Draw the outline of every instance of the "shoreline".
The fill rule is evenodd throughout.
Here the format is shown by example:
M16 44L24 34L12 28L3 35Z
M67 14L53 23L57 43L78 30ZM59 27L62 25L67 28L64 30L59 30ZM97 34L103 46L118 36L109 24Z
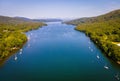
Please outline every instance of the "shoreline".
M83 32L86 36L90 38L90 40L92 40L97 47L103 52L105 56L111 59L112 59L112 62L113 60L116 64L120 65L120 61L115 59L116 58L108 56L108 53L105 53L105 52L102 46L101 46L95 41L90 37L92 36L87 35L85 31L82 31L75 28L76 31Z
M11 56L15 54L22 48L23 48L23 47L27 42L28 40L22 44L20 48L19 46L19 49L16 49L11 52L8 56L2 59L0 59L0 67L2 67L5 63Z
M23 44L19 47L14 47L12 48L12 52L9 53L8 56L3 57L5 58L0 58L0 67L2 67L5 63L11 56L15 54L22 48L23 48L23 46L27 43L28 39L27 35L25 33L33 30L36 30L44 26L46 26L46 24L42 24L44 25L37 27L39 28L35 29L30 30L32 29L25 31L24 35L25 35L25 39L26 41L22 43ZM23 32L20 32L20 34L23 34Z

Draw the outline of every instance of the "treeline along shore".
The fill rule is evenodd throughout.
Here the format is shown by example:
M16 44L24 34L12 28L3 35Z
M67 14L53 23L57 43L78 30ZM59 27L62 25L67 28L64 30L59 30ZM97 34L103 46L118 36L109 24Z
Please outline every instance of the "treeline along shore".
M110 57L112 59L119 64L120 64L120 11L119 9L114 11L113 11L106 14L95 17L83 18L73 20L65 22L65 23L70 24L76 25L76 28L75 29L79 31L83 32L88 36L89 36L94 43L106 54L106 56Z
M41 22L37 22L33 21L30 19L25 20L23 17L23 19L21 18L17 18L2 16L0 16L0 61L2 61L6 58L12 54L16 52L20 49L21 49L24 44L25 44L27 40L27 35L26 37L25 32L32 30L39 29L37 28L44 26L42 25L47 25Z

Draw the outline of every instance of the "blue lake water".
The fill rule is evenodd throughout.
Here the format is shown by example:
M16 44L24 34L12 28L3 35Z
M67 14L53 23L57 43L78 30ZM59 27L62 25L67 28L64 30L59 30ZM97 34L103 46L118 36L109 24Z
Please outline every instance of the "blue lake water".
M37 29L39 30L34 30L26 33L29 38L28 42L25 44L21 51L18 51L16 54L11 56L4 64L4 65L0 67L0 81L118 81L120 76L120 66L115 63L107 58L100 50L84 33L74 30L74 26L58 23L48 23L48 26L42 26L44 27ZM16 61L15 57L17 57Z

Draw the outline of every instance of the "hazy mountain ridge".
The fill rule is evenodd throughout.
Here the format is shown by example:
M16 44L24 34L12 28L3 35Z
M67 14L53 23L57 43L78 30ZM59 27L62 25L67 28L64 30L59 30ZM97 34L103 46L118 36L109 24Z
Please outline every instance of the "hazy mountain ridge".
M120 9L117 10L113 11L112 11L106 14L94 17L87 17L76 19L69 21L68 21L64 23L76 25L86 23L92 23L97 22L106 21L114 19L116 19L120 18Z
M53 18L39 19L32 19L24 17L12 17L4 16L0 16L0 22L3 23L17 23L30 22L62 22L62 19Z
M44 22L61 22L62 20L63 19L51 18L48 18L44 19L32 19L33 21Z

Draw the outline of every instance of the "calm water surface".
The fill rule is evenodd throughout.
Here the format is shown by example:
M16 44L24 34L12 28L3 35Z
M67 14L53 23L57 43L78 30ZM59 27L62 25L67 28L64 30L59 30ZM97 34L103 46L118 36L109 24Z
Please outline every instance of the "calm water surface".
M74 30L74 26L58 23L49 23L48 26L45 26L37 30L31 31L27 33L26 33L29 39L25 46L23 47L21 51L12 56L6 61L4 65L0 67L0 81L118 81L120 76L120 66L111 61L104 56L104 55L93 43L85 34L78 31Z

